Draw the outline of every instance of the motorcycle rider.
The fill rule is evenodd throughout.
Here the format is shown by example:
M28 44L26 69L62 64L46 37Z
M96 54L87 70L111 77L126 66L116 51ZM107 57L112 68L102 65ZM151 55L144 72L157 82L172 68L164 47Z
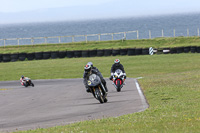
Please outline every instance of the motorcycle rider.
M88 78L91 73L95 73L96 74L100 77L101 81L103 84L106 90L106 92L108 92L107 85L106 87L106 82L101 73L96 67L94 67L92 62L88 62L84 68L83 81L84 84L86 89L86 92L90 92L90 90L87 83Z
M22 75L20 79L20 82L23 87L24 85L25 81L26 83L26 78L28 78L23 76L25 75Z
M115 59L114 62L114 63L111 68L111 73L110 80L114 79L113 78L114 72L118 69L120 69L124 74L124 79L126 79L126 75L123 65L121 64L119 59Z

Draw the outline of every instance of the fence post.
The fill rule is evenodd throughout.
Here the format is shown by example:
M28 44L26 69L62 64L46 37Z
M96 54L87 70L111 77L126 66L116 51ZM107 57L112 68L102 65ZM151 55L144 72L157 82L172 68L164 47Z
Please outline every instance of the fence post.
M100 43L100 34L98 34L98 37Z
M175 28L174 30L174 39L175 37Z
M187 29L187 37L189 37L189 29Z
M31 43L33 46L34 42L34 38L31 38Z
M72 36L72 43L74 43L74 36Z
M4 49L6 44L6 39L4 39Z
M59 35L59 43L61 43L61 37Z
M124 38L126 41L126 32L124 32Z
M111 34L112 36L112 42L113 40L113 33Z
M139 39L139 33L137 29L137 39Z
M18 48L19 46L19 37L18 39Z
M87 35L85 35L85 40L87 44Z
M45 41L45 44L47 44L47 37L44 37Z
M164 32L162 28L162 37L164 37Z
M151 39L151 31L149 29L149 39Z

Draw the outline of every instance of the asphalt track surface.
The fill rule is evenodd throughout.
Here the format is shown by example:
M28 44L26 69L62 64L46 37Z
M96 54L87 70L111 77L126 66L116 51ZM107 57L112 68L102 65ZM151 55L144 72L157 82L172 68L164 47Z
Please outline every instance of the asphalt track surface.
M9 131L26 130L40 128L44 128L51 127L59 125L64 125L72 123L81 121L97 119L111 117L115 117L145 110L148 106L144 96L138 84L136 79L130 78L126 78L126 85L123 87L121 92L117 92L110 80L106 79L108 88L108 97L107 95L108 103L100 104L98 100L95 99L92 94L86 92L83 83L83 79L67 79L45 80L32 80L36 87L25 87L21 86L19 81L8 81L0 82L0 132Z

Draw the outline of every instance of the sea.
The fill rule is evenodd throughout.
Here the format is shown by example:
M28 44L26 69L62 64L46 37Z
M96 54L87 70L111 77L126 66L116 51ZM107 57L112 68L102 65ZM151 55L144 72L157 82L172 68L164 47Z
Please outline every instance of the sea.
M165 15L155 16L133 17L126 18L106 19L89 20L73 21L67 21L31 23L6 24L0 24L0 46L7 45L13 45L47 43L58 43L58 42L62 43L76 41L74 42L84 41L86 40L85 36L77 36L80 35L103 34L99 39L99 36L88 36L86 41L96 41L100 39L103 40L119 40L124 38L124 35L128 39L144 39L160 37L189 36L199 36L200 20L200 13L189 13L187 14L181 14ZM37 37L53 37L47 39L41 38L35 39L34 42L29 38L35 38ZM120 34L115 34L112 38L111 34L108 35L103 33L118 33ZM137 32L133 32L125 34L120 32L127 32L130 31L138 31L138 37ZM10 39L13 38L25 38L21 40ZM65 36L75 36L74 40L70 37L62 37ZM58 37L62 36L59 41Z

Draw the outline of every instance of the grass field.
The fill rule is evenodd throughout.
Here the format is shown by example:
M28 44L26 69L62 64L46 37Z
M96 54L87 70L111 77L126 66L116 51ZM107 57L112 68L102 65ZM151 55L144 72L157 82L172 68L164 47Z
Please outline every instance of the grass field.
M110 77L110 68L113 63L114 59L119 58L124 66L128 77L136 78L139 77L144 77L138 80L141 86L150 106L147 110L140 112L122 116L115 118L106 118L97 120L85 121L63 126L58 126L46 129L42 129L23 131L18 131L23 133L27 132L55 133L99 133L103 132L110 133L131 133L135 132L142 133L184 133L196 133L200 131L200 64L200 54L171 54L167 55L163 54L164 55L157 55L149 56L151 55L135 56L98 57L92 58L73 58L41 60L28 61L20 62L0 63L0 81L11 80L18 80L22 74L30 77L33 79L44 79L67 78L82 78L83 72L83 67L88 61L92 61L97 68L101 71L104 77Z
M99 49L107 49L130 48L147 48L151 47L156 48L163 48L185 46L200 46L200 38L198 37L177 37L175 38L159 38L151 39L129 40L123 41L123 42L119 40L117 41L112 41L92 42L88 42L87 44L84 42L69 43L63 44L48 44L32 45L12 46L0 47L0 54L5 53L20 53L24 52L28 53L46 51L64 51L68 50L69 51L76 50L80 50Z

